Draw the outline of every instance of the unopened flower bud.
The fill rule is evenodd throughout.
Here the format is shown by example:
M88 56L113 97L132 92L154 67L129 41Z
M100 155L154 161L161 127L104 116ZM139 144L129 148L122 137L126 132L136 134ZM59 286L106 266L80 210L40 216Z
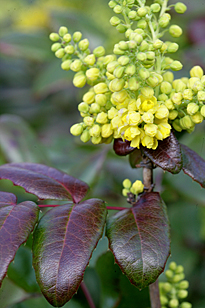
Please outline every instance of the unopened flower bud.
M177 61L173 61L170 65L170 68L174 71L178 71L182 69L183 66L181 62L176 60Z
M178 288L183 289L187 289L189 286L189 282L186 280L181 281L178 285Z
M71 55L72 54L73 54L75 50L74 46L70 45L69 45L65 47L65 51L66 53Z
M122 12L123 9L121 5L116 5L113 9L113 11L117 14L123 13Z
M163 74L163 80L168 82L172 83L172 82L174 78L174 76L172 72L168 71L167 72Z
M205 117L205 104L203 107L202 105L200 112L203 117Z
M133 10L131 10L128 14L128 18L133 19L135 19L137 16L137 12Z
M105 52L105 50L103 46L99 46L97 47L93 50L93 54L97 57L101 57L104 56Z
M142 95L148 98L152 98L154 96L154 92L153 88L149 87L142 87L144 88L140 88L142 89L140 90Z
M175 4L174 8L177 13L181 14L185 13L185 12L187 9L186 5L184 3L180 2L179 2Z
M116 26L120 24L120 19L118 17L114 16L110 19L110 23L112 26Z
M191 120L196 124L202 123L203 119L203 117L200 112L198 112L193 115L191 115Z
M165 276L169 279L173 277L173 275L174 275L172 270L169 269L165 271Z
M63 58L63 57L65 54L65 50L62 48L58 49L55 53L55 56L58 58Z
M138 60L143 62L144 61L147 59L146 53L140 52L137 54L137 58Z
M169 44L167 51L170 53L174 53L178 50L179 46L177 43L173 43Z
M95 137L99 137L101 134L101 126L97 124L96 124L94 125L93 125L89 131L90 135Z
M127 27L121 24L119 24L116 26L116 30L120 33L125 33L127 29Z
M176 110L172 110L168 112L170 113L169 114L168 118L171 120L172 120L176 119L178 115L178 111Z
M91 68L86 71L86 76L89 80L94 81L98 79L100 72L98 68Z
M137 23L137 27L144 30L145 28L146 30L147 24L146 20L141 19L141 21L140 19Z
M158 39L155 41L154 40L153 47L155 49L160 49L162 47L163 43L164 42Z
M143 52L148 50L149 48L149 44L144 40L143 40L139 48L139 50Z
M89 109L89 107L87 103L83 102L78 105L78 110L81 112L87 113Z
M160 297L160 301L161 305L166 305L168 302L168 300L166 296L162 295Z
M109 87L110 91L115 92L117 92L121 91L124 87L125 83L124 79L119 79L115 78L117 79L112 80L109 85Z
M94 86L94 90L96 94L103 94L107 92L108 90L106 83L100 82L102 83L99 83Z
M188 295L188 291L186 290L179 290L177 293L178 298L182 299L187 297Z
M63 62L62 61L61 68L64 70L70 70L70 66L72 62L72 60L67 60Z
M167 25L168 25L170 20L169 17L164 14L164 15L161 16L159 20L159 26L163 28L167 27Z
M101 130L102 128L101 134L103 138L107 138L109 137L113 134L113 130L111 126L111 124L103 124Z
M83 128L82 124L76 123L78 124L73 124L75 125L71 126L70 131L72 135L77 136L81 135L82 131L83 133Z
M141 79L145 80L150 76L150 72L146 69L145 68L141 68L138 73L140 74L138 75L142 78Z
M181 132L182 131L182 127L181 127L179 119L177 119L173 121L172 125L176 131Z
M144 7L140 7L137 11L138 16L140 17L144 17L148 12L146 8Z
M108 5L109 5L110 8L113 8L118 4L114 1L109 1Z
M105 106L107 102L107 98L106 95L102 94L98 94L95 96L95 100L98 105L103 107L104 106Z
M161 8L159 4L157 3L155 3L150 6L152 12L157 13L159 12Z
M183 302L180 307L181 308L192 308L192 304L188 302Z
M161 92L167 94L171 93L172 89L172 87L170 83L166 81L163 81L160 86L160 88Z
M77 43L80 41L82 37L82 33L78 31L76 31L75 33L74 31L73 37L73 41Z
M56 33L51 33L49 36L50 40L55 42L59 40L60 38L58 34Z
M190 115L194 115L199 110L199 106L197 104L193 103L189 103L187 106L187 113Z
M130 77L128 84L128 88L132 91L137 91L139 89L140 85L140 84L137 79L136 77L132 77L131 79Z
M106 124L107 123L107 119L108 117L107 113L103 112L102 112L98 114L96 120L96 122L102 124Z
M95 144L100 144L102 140L101 136L97 137L93 136L91 139L92 143Z
M180 37L181 36L183 32L181 28L182 27L180 27L176 25L172 25L171 27L170 25L169 32L171 35L171 36L176 37Z
M79 72L81 70L82 64L81 60L77 59L73 61L70 66L70 69L75 72Z
M80 50L85 51L87 48L88 50L89 44L89 43L88 39L83 39L85 40L81 40L78 44Z
M93 126L94 122L94 118L93 118L89 116L86 117L85 116L83 120L85 124L85 125L90 127Z
M86 77L83 73L81 74L77 74L74 76L73 83L76 87L81 88L86 84Z
M96 58L95 60L95 55L93 54L91 54L87 56L83 59L84 63L91 66L95 64Z
M154 88L159 84L159 79L155 76L154 75L150 76L150 77L146 79L146 83L150 86Z
M194 66L190 71L190 75L191 77L195 77L202 78L202 77L204 74L203 69L199 66Z
M169 112L168 108L164 105L161 105L157 110L156 114L155 112L155 117L159 119L163 119L168 117L169 113Z
M205 101L205 91L199 91L197 94L197 99L200 101Z
M62 38L66 33L67 35L68 31L67 27L63 26L62 25L59 29L59 34Z
M194 124L190 116L188 115L184 116L184 117L180 119L180 126L184 129L189 129L193 127L194 125ZM177 282L179 281L174 281Z
M176 299L171 299L169 302L169 307L172 308L178 308L179 306L179 301Z
M81 138L81 141L85 143L89 141L91 137L89 132L86 128L86 131L85 129L81 135L80 140Z
M144 185L141 181L137 180L132 184L130 191L135 194L138 195L138 194L143 192L144 188Z
M125 70L125 73L130 76L133 76L135 74L136 68L134 64L130 65L128 65Z
M61 49L61 44L59 43L54 43L53 45L52 43L51 49L54 53L55 52L60 49Z
M72 39L71 34L67 33L63 36L63 41L67 43L69 43L71 40Z
M183 92L183 98L187 100L190 100L190 102L193 98L193 93L191 89L185 89Z

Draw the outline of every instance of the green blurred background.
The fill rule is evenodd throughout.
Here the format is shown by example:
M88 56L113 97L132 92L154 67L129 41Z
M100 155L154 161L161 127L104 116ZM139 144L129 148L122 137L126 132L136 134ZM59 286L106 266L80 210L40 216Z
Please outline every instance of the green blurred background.
M133 180L142 178L141 170L133 170L129 165L128 158L117 157L112 150L112 145L100 145L82 144L78 137L70 136L69 127L79 120L77 106L86 89L76 89L72 84L72 73L61 70L59 61L50 50L51 43L48 38L50 32L57 31L61 25L66 25L71 33L77 30L90 40L91 50L99 45L104 45L108 53L112 53L112 46L124 35L116 33L116 30L108 23L113 11L107 7L108 0L2 0L0 14L0 163L15 162L33 162L51 165L87 182L93 188L89 196L101 198L113 206L123 206L127 201L121 196L122 182L127 177ZM186 277L190 283L188 300L192 303L194 308L205 308L205 191L188 177L181 173L174 176L155 169L156 190L160 191L167 205L171 224L172 252L169 260L184 265ZM108 245L105 236L100 242L92 257L89 268L85 272L85 281L95 302L97 308L119 308L149 307L148 289L138 291L121 273L110 252L107 252ZM8 273L0 290L0 308L43 308L51 307L42 296L36 283L33 269L31 252L32 238L29 238L28 242L19 249L14 262L10 265ZM188 76L190 68L197 64L205 68L205 0L186 0L187 12L183 16L172 13L173 21L183 28L184 34L178 41L181 48L176 56L184 63L184 69L177 73L176 77ZM205 159L205 124L199 124L193 134L186 133L180 136L180 142L189 146ZM21 189L15 187L8 181L0 181L0 190L11 191L17 194L19 202L34 197L27 194ZM64 307L69 308L89 307L80 288L78 294Z

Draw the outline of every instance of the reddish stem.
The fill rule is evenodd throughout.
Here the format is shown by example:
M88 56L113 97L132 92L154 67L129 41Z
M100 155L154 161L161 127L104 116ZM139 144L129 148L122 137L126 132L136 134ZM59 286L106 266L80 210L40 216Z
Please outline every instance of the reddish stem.
M61 205L59 204L45 204L41 205L38 205L38 206L43 208L44 207L57 207Z
M126 207L120 207L110 206L106 206L108 210L121 210L130 209Z
M90 294L88 289L87 288L86 284L82 281L81 284L81 288L85 296L90 307L91 308L96 308L92 298Z

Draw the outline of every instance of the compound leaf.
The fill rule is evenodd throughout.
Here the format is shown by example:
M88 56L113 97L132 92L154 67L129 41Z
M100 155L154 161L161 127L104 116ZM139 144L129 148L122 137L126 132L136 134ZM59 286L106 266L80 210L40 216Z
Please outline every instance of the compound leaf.
M38 213L39 211L37 206L34 202L28 201L23 202L19 204L16 204L16 197L12 194L4 192L0 192L0 285L5 276L9 265L14 258L17 251L21 244L27 241L29 235L33 230L38 218Z
M155 164L164 170L168 171L174 174L179 173L182 168L182 155L180 145L172 131L170 135L170 136L162 141L159 141L158 147L154 150L143 147L143 151L146 156Z
M41 219L35 231L34 235L33 250L34 258L33 262L37 280L42 292L48 301L54 306L60 307L70 300L77 290L83 278L83 275L90 259L93 251L102 235L104 227L107 211L104 202L98 199L90 199L78 204L66 204L49 210Z
M112 216L108 219L107 226L107 233L110 248L113 253L117 263L128 278L130 282L140 289L144 288L155 281L164 268L165 264L170 252L169 224L165 205L158 192L148 192L143 194L133 207L127 210L123 210Z
M205 188L205 160L199 156L196 152L192 150L188 147L182 144L181 143L181 147L183 155L183 169L184 173L190 176L193 180L197 182L204 188Z
M86 183L75 178L54 168L45 165L32 163L12 163L0 166L0 179L7 179L12 181L14 185L21 186L28 192L35 195L40 199L73 200L74 204L80 202L84 197L89 187Z

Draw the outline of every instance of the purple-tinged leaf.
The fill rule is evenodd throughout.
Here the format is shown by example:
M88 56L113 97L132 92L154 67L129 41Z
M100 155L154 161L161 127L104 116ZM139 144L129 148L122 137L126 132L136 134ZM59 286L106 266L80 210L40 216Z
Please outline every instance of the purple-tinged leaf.
M23 202L17 205L14 194L4 193L1 192L0 195L0 286L2 281L6 274L9 265L14 258L17 251L21 244L27 241L29 235L33 230L38 218L38 206L34 202L28 201Z
M130 145L130 141L125 140L124 142L123 140L119 138L120 139L115 139L113 144L113 148L116 154L120 156L125 156L129 154L137 148L135 148L131 147Z
M143 151L146 156L156 165L166 171L168 171L174 174L179 173L182 168L182 156L181 149L180 145L173 132L171 132L171 135L167 138L162 141L159 141L158 147L154 150L143 147Z
M188 147L182 144L181 143L181 147L183 156L183 165L182 170L183 168L184 173L191 177L194 181L198 182L204 189L205 187L205 160L199 156L196 152L192 150Z
M110 248L113 253L117 263L133 285L141 289L154 282L163 270L168 257L170 253L169 224L165 205L158 192L146 192L141 197L131 209L121 211L109 218L107 224L107 233Z
M35 231L34 235L33 252L34 258L33 262L37 280L42 292L48 301L54 306L60 307L70 300L77 290L83 278L84 272L91 257L93 251L102 235L107 214L107 210L103 201L98 199L90 199L78 204L66 204L50 210L42 217Z
M16 196L14 194L6 192L0 191L0 206L11 205L12 205L16 204L17 200Z
M86 183L75 178L65 173L51 167L45 165L32 163L12 163L0 166L0 179L7 179L12 181L14 185L20 186L24 188L26 192L36 195L40 199L46 199L69 200L73 200L74 204L80 202L85 196L89 187Z
M142 160L143 159L141 149L137 149L137 148L132 152L130 153L129 158L129 162L132 168L136 168L136 165L140 164L140 163Z

